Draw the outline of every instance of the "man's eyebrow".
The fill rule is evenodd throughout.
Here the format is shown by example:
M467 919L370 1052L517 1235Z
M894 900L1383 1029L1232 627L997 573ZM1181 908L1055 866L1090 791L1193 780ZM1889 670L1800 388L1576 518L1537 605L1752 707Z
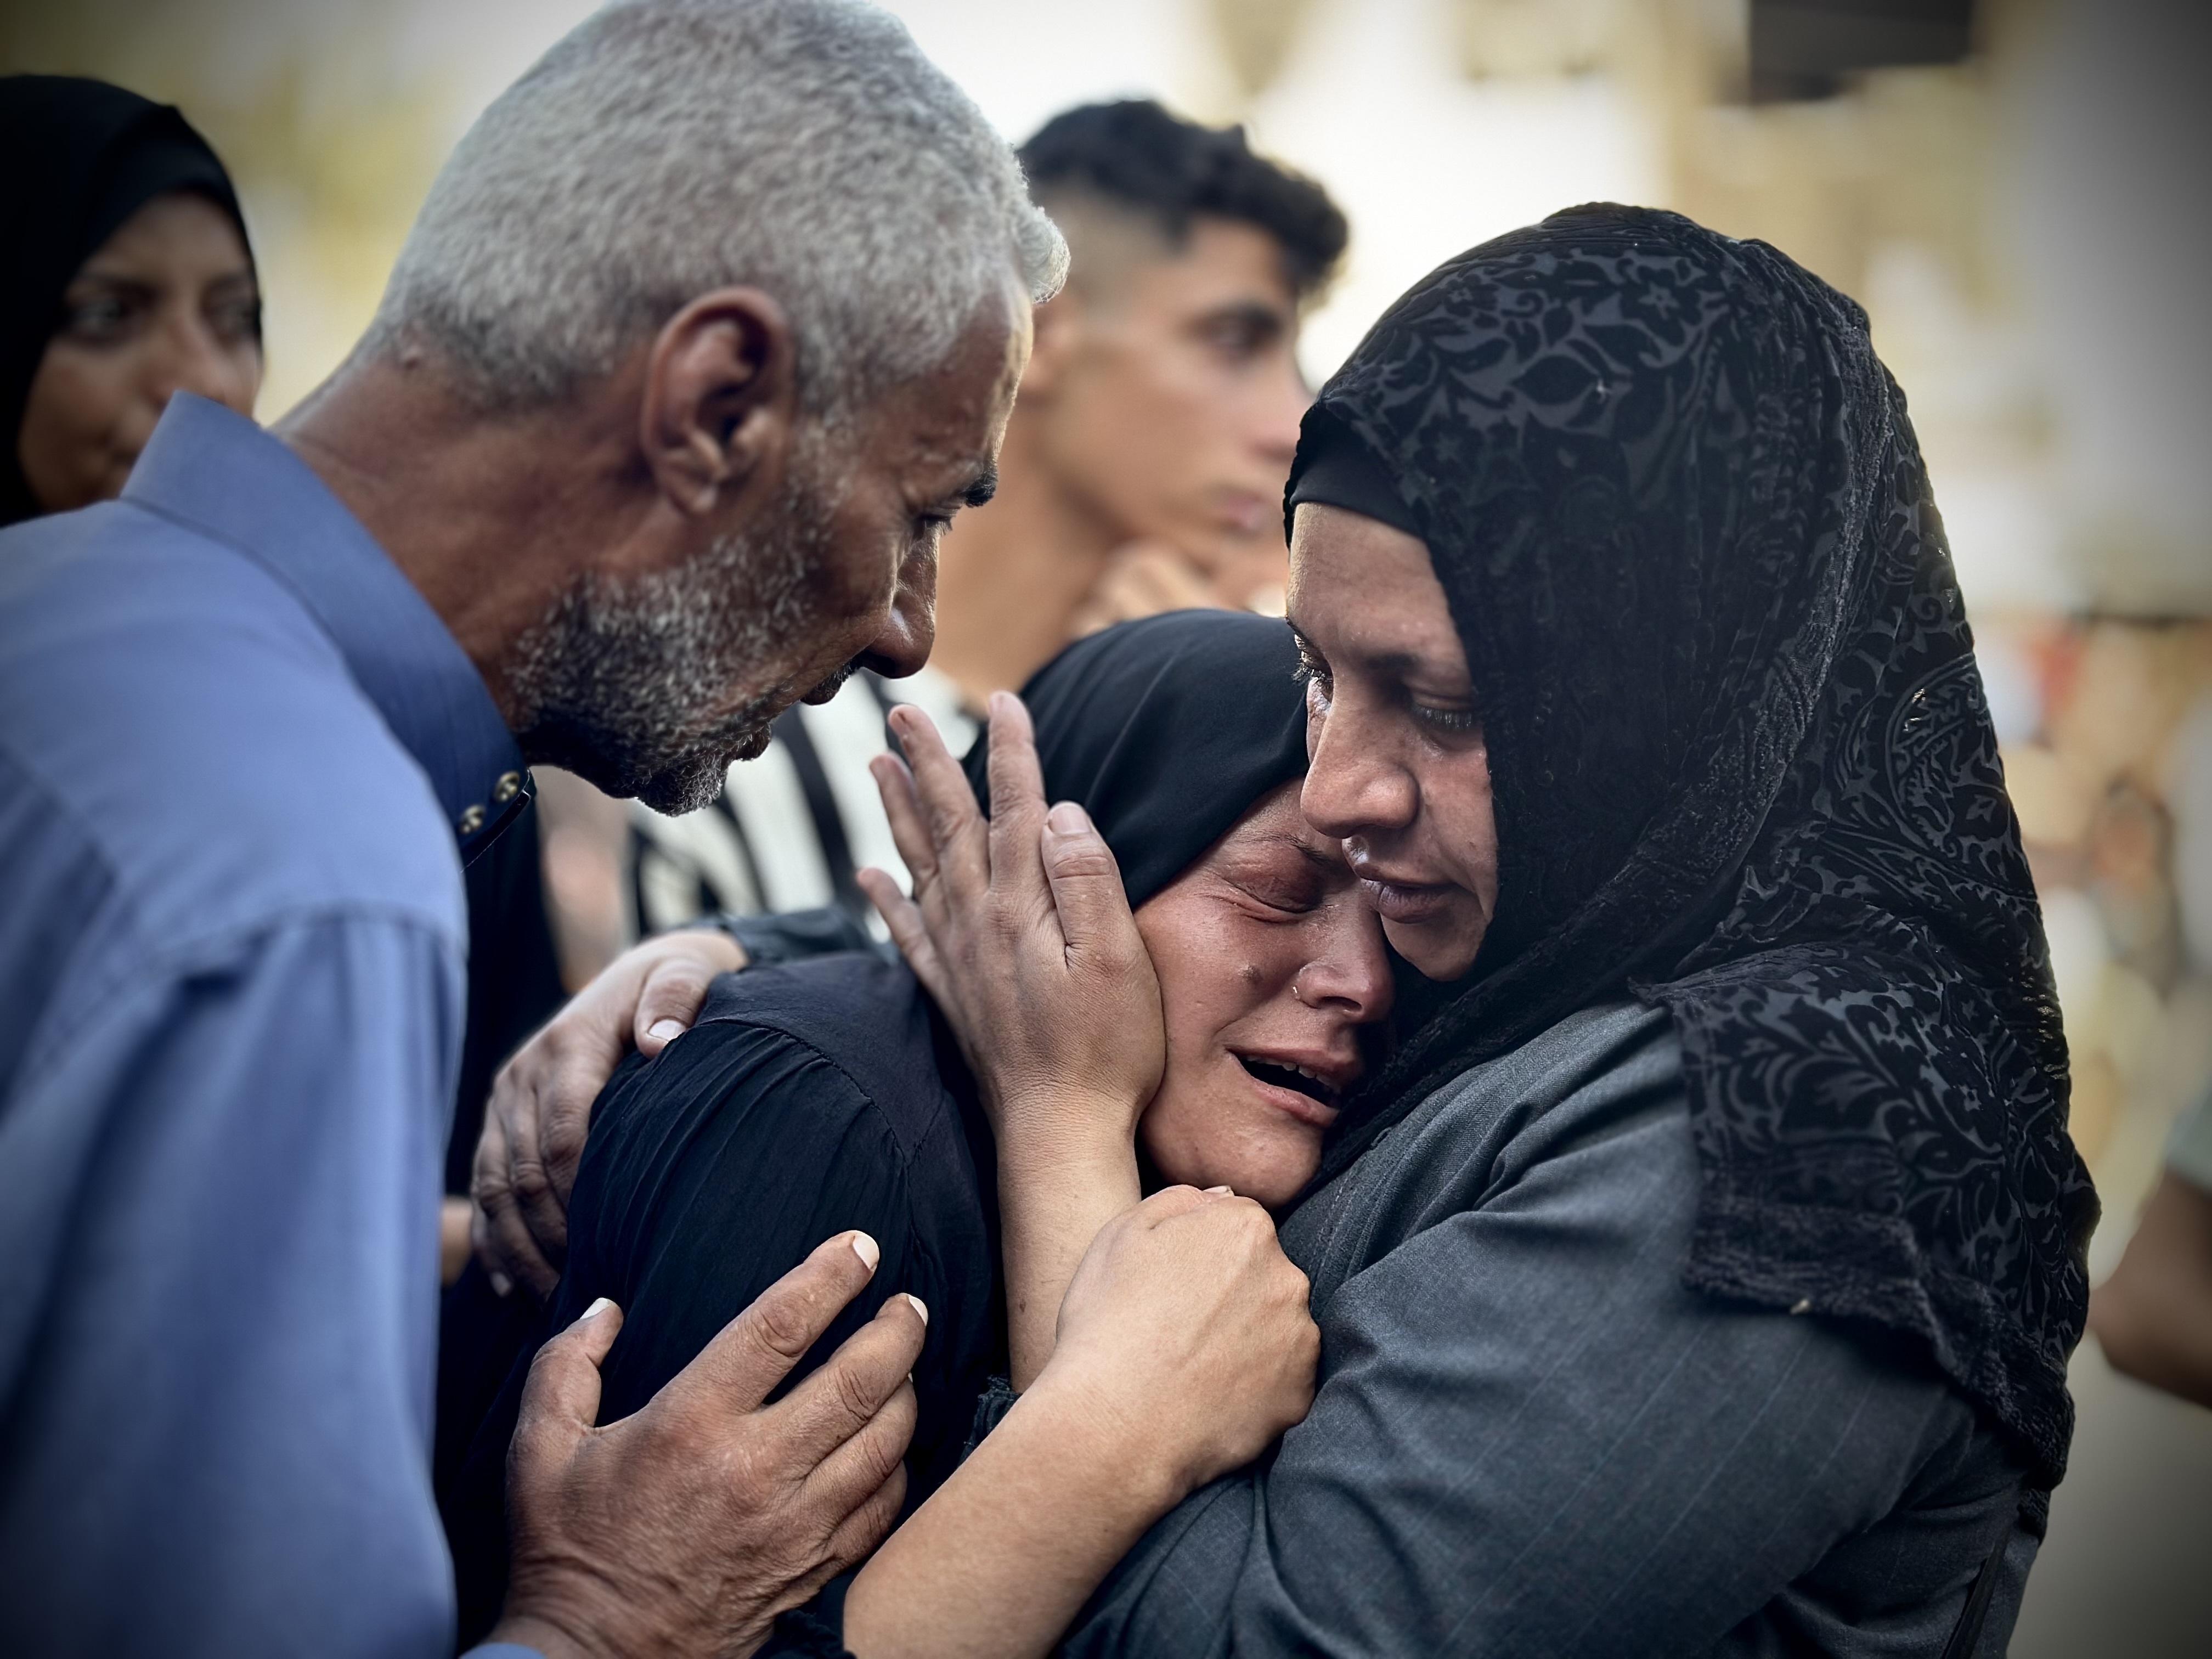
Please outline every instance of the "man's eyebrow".
M999 475L995 464L986 465L959 495L960 503L969 507L980 507L988 504L994 499L998 487Z

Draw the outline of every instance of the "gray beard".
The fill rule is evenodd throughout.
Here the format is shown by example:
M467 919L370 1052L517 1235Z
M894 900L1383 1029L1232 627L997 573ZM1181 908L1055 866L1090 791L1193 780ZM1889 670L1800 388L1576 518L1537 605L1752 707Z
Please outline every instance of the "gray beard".
M612 796L635 796L664 813L679 814L706 806L720 793L731 763L756 757L768 747L773 719L811 688L779 682L754 689L732 711L717 714L732 692L821 624L821 605L808 580L827 551L829 507L794 470L766 521L720 539L683 568L618 580L587 573L556 601L542 621L520 641L506 667L512 699L523 712L519 740L530 760L571 769Z

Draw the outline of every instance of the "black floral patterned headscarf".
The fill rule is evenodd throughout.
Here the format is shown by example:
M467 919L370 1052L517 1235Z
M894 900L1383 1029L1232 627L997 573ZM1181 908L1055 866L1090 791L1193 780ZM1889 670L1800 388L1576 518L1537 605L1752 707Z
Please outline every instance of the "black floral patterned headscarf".
M2083 1328L2094 1192L2067 1133L2068 1065L2043 933L1943 534L1900 392L1874 355L1861 309L1762 242L1729 240L1670 213L1593 205L1484 245L1440 268L1395 305L1319 397L1290 489L1347 439L1364 447L1428 547L1465 646L1486 731L1500 853L1498 912L1463 988L1408 1039L1326 1153L1324 1179L1437 1086L1593 1001L1630 994L1670 1010L1680 1038L1704 1185L1686 1280L1694 1290L1917 1334L1942 1371L2011 1433L2040 1484L2056 1483L2071 1434L2064 1362Z

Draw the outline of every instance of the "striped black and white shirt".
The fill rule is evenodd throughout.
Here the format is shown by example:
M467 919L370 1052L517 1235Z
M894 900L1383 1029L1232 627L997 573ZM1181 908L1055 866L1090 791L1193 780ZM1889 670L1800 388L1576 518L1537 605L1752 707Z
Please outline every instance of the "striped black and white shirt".
M732 764L723 794L707 808L671 817L631 800L631 896L640 932L655 934L717 913L739 917L835 908L880 939L884 931L854 878L858 869L873 865L907 882L868 763L890 748L886 717L896 704L910 702L932 716L953 754L963 754L978 730L949 678L927 667L913 677L892 682L865 670L854 674L831 701L818 706L795 705L775 720L771 746L758 758Z

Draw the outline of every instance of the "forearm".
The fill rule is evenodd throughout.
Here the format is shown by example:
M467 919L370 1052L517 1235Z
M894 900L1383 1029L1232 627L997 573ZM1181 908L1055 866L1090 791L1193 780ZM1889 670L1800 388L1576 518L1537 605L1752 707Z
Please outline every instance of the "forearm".
M1141 1199L1133 1141L1126 1135L1035 1125L1024 1129L1018 1114L1008 1115L1000 1137L999 1182L1012 1382L1024 1391L1040 1376L1053 1353L1060 1309L1075 1271L1101 1226Z
M933 1659L936 1655L1010 1659L1047 1653L1097 1584L1152 1523L1182 1498L1186 1483L1164 1468L1141 1429L1083 1391L1046 1376L1027 1393L955 1474L890 1538L859 1575L845 1601L844 1641L858 1659Z

